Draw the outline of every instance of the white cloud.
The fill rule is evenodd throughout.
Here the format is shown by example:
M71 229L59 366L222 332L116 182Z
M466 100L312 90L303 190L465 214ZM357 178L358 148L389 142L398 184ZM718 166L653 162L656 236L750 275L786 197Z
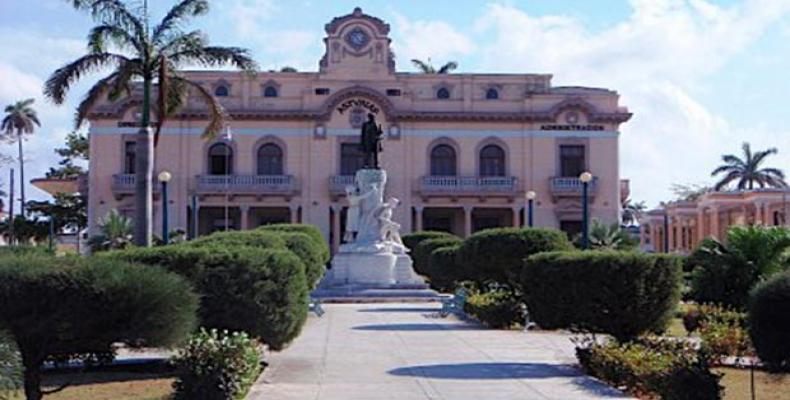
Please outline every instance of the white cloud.
M699 98L710 76L732 62L764 33L766 29L790 13L790 1L750 0L726 8L704 0L631 0L632 14L625 20L601 31L591 31L579 20L569 16L532 16L515 7L498 4L491 4L474 26L477 36L493 35L493 43L481 47L479 67L484 70L549 72L554 74L554 85L577 84L613 88L622 94L622 102L635 113L633 120L623 125L621 175L631 179L634 196L654 204L667 198L669 185L674 182L706 181L722 152L737 152L742 141L762 142L756 132L735 132L727 119L710 111Z
M274 0L232 0L223 5L227 10L232 21L237 34L241 36L253 35L258 32L260 26L264 25L267 20L271 19L273 14L278 10Z
M395 23L394 38L392 46L397 58L398 62L402 64L407 63L412 59L431 60L437 66L449 61L458 56L471 54L476 48L469 38L444 21L434 20L420 20L412 21L400 14L394 13L394 19ZM399 66L405 69L405 64Z

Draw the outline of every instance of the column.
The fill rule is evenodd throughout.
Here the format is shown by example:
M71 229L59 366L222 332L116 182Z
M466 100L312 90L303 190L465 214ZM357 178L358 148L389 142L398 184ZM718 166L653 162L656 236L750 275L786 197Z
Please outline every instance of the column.
M249 214L250 206L246 204L242 204L241 206L240 204L240 212L241 216L240 227L241 230L248 230L249 228Z
M471 236L472 232L472 213L473 207L471 206L464 206L464 238Z
M706 237L705 216L705 208L699 208L697 211L697 232L696 241L695 245L697 245L703 241Z
M671 252L675 250L676 246L675 247L676 237L675 239L676 233L676 222L675 217L670 216L669 219L668 230L665 234L667 235L668 241L668 245L667 252Z
M710 237L719 240L720 237L719 232L719 212L718 207L713 206L710 210L710 220L711 218L710 227L711 231L710 232Z
M290 211L290 222L293 224L299 223L299 216L298 214L299 210L299 206L297 205L292 205L289 207Z
M520 218L519 216L521 208L519 207L513 207L512 210L512 225L517 228L521 226L520 222Z
M416 206L414 207L415 213L415 221L414 232L418 232L423 230L423 216L424 206Z
M340 218L341 214L342 206L337 205L333 205L331 208L333 213L331 230L332 234L332 246L333 252L336 252L340 245L342 232L340 232L341 228L341 222Z

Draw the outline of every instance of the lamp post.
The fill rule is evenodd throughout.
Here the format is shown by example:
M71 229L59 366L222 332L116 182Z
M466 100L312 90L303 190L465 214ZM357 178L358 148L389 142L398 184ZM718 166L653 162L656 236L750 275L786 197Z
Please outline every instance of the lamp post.
M529 190L531 191L526 192L527 206L528 204L527 211L527 222L528 227L533 227L533 218L534 200L537 195L535 191Z
M583 190L582 197L583 212L582 219L582 248L586 250L589 248L589 200L588 201L589 193L589 182L593 180L593 175L589 172L584 171L579 178L582 183Z
M168 212L168 201L167 186L168 182L172 179L172 174L166 170L159 173L158 178L162 186L161 190L162 192L162 239L165 245L169 244Z

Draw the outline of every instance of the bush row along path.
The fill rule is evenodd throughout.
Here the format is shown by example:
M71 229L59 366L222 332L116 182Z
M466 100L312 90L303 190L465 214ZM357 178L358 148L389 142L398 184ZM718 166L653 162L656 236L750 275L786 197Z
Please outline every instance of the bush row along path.
M576 363L572 344L566 334L542 332L496 331L453 318L437 318L438 304L325 304L326 314L320 319L311 314L303 332L290 348L269 357L270 365L251 391L248 400L306 400L445 399L449 400L484 399L596 399L625 398L621 393L582 373L572 365Z

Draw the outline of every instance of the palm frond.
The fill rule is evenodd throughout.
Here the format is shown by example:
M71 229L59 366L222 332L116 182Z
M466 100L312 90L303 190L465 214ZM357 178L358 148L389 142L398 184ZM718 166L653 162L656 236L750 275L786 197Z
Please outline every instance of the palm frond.
M159 43L164 37L181 23L192 17L196 17L207 13L209 9L209 4L207 0L183 0L173 6L157 27L154 29L153 38L153 43Z
M712 170L711 176L715 177L717 175L721 173L727 172L728 173L734 171L740 171L741 169L735 166L729 165L724 165L717 167L713 172Z
M88 6L84 4L79 8L89 10L94 19L106 24L118 26L128 31L142 43L147 40L146 30L144 21L130 10L122 0L92 0ZM84 1L74 1L74 3L88 3Z
M417 59L412 59L411 61L413 65L417 68L423 73L429 74L434 73L436 72L433 66L421 60Z
M722 156L722 160L727 164L729 164L735 166L743 166L746 164L743 160L736 156L731 154L727 154L729 155L724 155Z
M181 65L187 63L196 63L202 66L209 67L215 67L229 65L245 71L254 71L258 69L257 63L250 57L247 49L236 47L215 47L213 46L179 52L168 58L176 65Z
M178 82L194 90L195 94L203 100L209 106L209 124L205 129L202 138L209 139L215 138L219 134L229 118L224 108L219 102L208 90L197 83L180 77L172 77L172 82Z
M71 63L55 71L46 82L44 92L45 96L51 99L57 104L62 104L65 100L66 94L72 85L85 74L95 71L103 67L125 63L130 60L123 56L111 53L97 53L86 55Z
M778 148L770 148L769 149L756 152L753 156L752 164L755 169L764 161L764 159L770 155L778 154Z
M110 90L107 95L108 100L112 101L116 101L124 95L128 96L132 94L131 82L134 77L143 75L142 66L142 60L135 59L121 65L116 71L118 74Z
M438 71L437 73L440 74L446 74L458 68L458 63L454 61L450 61L442 66Z
M75 129L79 129L82 125L87 117L90 110L99 100L101 97L112 89L115 79L119 77L119 72L115 72L98 81L88 92L78 106L75 114L74 127Z
M200 29L186 33L180 33L169 35L163 39L159 45L159 53L167 55L170 58L179 53L192 51L193 52L208 46L208 42L205 34Z
M88 35L88 49L93 53L102 53L107 52L107 44L108 42L123 50L133 48L139 53L144 51L143 47L139 40L133 36L127 31L116 25L103 24L92 28Z
M715 191L720 191L728 185L735 180L740 178L742 175L737 171L731 171L714 186Z

